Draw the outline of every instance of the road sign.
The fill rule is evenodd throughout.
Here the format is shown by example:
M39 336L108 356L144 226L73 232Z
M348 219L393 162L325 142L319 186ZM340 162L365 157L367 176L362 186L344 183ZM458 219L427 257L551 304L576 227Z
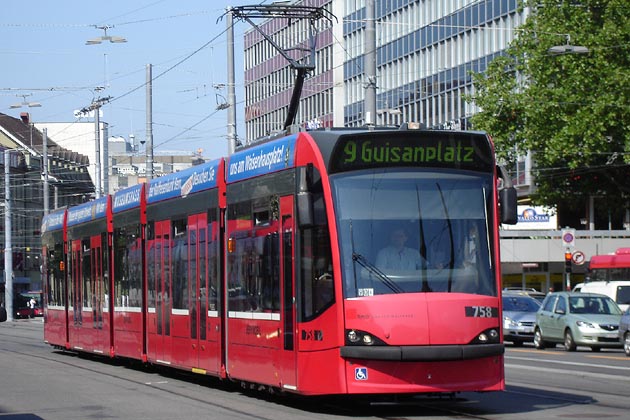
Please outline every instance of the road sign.
M572 260L574 264L579 265L580 265L584 264L586 260L585 255L583 252L579 251L575 251L572 255Z
M563 247L568 248L574 247L575 245L575 229L571 229L567 228L568 229L562 229L561 233L562 239L562 243Z

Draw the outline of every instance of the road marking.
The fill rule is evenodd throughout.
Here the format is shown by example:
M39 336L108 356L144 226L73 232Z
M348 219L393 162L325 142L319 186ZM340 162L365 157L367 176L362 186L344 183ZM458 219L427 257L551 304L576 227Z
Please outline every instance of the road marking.
M539 367L528 365L521 365L505 364L506 368L521 369L551 373L555 373L569 375L573 377L594 377L602 379L624 381L630 381L630 377L618 375L614 375L598 373L588 372L580 372L570 371L559 369L555 369L543 367ZM588 366L606 367L607 366L592 365ZM507 382L509 385L509 380Z
M616 366L612 366L606 365L585 363L554 360L539 359L535 358L518 357L506 356L506 359L512 360L531 361L540 363L541 362L548 362L557 364L588 367L602 368L606 369L630 371L630 367Z
M533 353L531 354L542 354L540 353L547 355L560 356L564 355L564 353L554 352L541 350L537 350L517 349L510 349L510 352ZM505 356L508 357L510 356Z
M630 362L630 357L624 356L625 357L615 356L587 356L585 357L600 359L620 360L625 360Z

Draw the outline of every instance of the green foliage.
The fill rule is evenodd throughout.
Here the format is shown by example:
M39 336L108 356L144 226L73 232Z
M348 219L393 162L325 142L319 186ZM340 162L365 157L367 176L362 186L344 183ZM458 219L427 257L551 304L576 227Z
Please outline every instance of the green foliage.
M519 28L505 55L493 61L485 73L473 75L475 94L468 99L482 109L472 118L473 128L488 131L495 141L498 156L512 166L517 156L529 150L534 153L537 190L533 199L539 204L553 205L560 202L582 206L590 195L605 196L608 206L626 206L630 195L630 68L630 5L627 0L589 0L571 1L549 0L525 0L523 4L531 9L527 21ZM585 46L590 51L586 54L551 55L548 48L567 43L576 46Z

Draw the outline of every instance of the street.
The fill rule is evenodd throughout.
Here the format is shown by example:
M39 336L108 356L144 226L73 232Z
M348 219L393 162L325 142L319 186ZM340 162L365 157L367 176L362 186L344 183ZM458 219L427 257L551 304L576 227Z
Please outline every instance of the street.
M630 408L630 358L626 358L621 350L605 350L597 354L581 348L575 353L567 353L561 347L540 351L530 346L506 348L506 366L507 390L499 393L462 393L453 398L419 397L395 401L373 399L373 404L357 404L349 399L294 398L243 390L234 385L201 376L192 376L171 370L157 370L119 361L56 351L42 341L43 325L41 318L0 324L0 420L69 419L183 419L198 418L221 419L276 419L280 420L358 418L449 419L453 418L502 419L539 419L576 418L585 419L626 418Z

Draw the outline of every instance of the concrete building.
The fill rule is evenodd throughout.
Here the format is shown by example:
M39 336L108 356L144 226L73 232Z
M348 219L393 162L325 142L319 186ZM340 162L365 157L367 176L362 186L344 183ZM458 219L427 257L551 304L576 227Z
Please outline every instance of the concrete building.
M94 187L88 174L89 161L87 157L59 146L48 133L47 142L48 170L44 172L43 161L43 134L30 122L28 113L23 113L20 119L0 113L0 161L5 172L4 150L10 150L9 173L9 197L5 196L6 174L1 179L3 209L8 200L11 210L11 242L13 265L14 292L41 287L40 265L41 241L40 235L41 223L44 212L44 191L43 175L48 174L49 210L81 203L89 199L94 191ZM4 300L4 251L0 255L0 269L2 273L0 280L0 301ZM5 245L7 241L4 216L0 221L0 227Z
M35 122L34 126L39 130L47 129L48 135L56 140L57 144L64 148L88 157L90 162L87 170L91 179L93 184L97 186L96 177L97 164L96 149L96 128L94 122L83 122L75 121L73 122ZM100 182L102 195L108 191L108 186L109 160L104 157L109 155L107 145L109 144L103 139L108 139L108 123L100 121L100 143L99 147L100 153L100 171L101 177Z
M244 40L245 92L245 118L247 139L251 140L272 134L282 130L294 85L295 72L290 69L287 61L257 30L251 29L246 32ZM315 58L316 66L314 71L305 82L303 89L296 123L303 127L329 127L333 125L333 28L324 18L321 22L321 30L317 38L317 46ZM309 37L309 28L307 20L290 21L286 19L273 19L259 24L262 31L273 38L276 43L287 51L296 60L305 57L307 53ZM331 12L334 2L330 0L311 0L296 3L300 5L322 7Z

